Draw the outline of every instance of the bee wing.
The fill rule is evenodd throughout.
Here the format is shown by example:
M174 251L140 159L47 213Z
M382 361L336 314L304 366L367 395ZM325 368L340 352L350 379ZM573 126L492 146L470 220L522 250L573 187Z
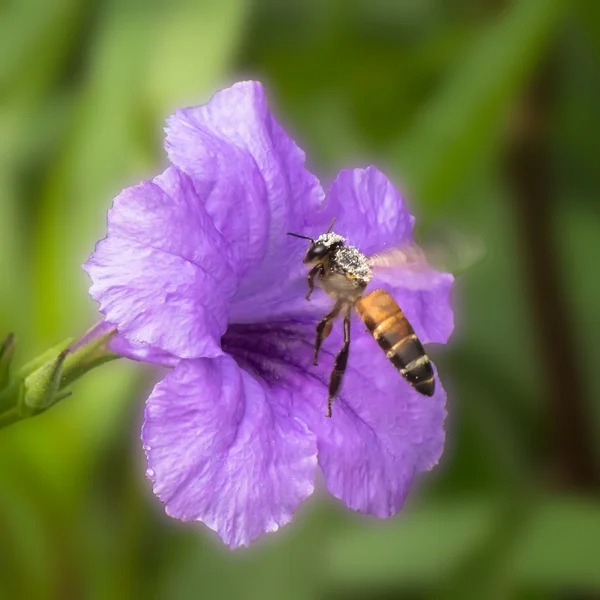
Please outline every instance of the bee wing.
M424 252L418 245L414 244L390 248L368 257L369 265L373 270L386 269L404 269L417 272L428 270L430 267Z
M474 236L455 235L444 240L425 245L425 249L415 244L411 244L387 249L379 253L369 257L369 264L374 271L386 269L403 269L415 273L423 273L433 269L457 275L482 260L486 252L484 243L482 239Z
M458 275L483 260L486 253L486 247L484 241L480 236L454 232L450 230L436 242L427 246L427 255L431 263L436 269L452 273Z
M439 242L434 245L428 245L426 253L420 246L413 244L390 248L369 257L369 263L375 278L379 281L393 285L399 285L408 289L419 290L431 289L448 277L447 273L458 274L481 260L485 253L485 248L481 239L462 236L451 239L452 243L445 243Z
M420 290L429 289L436 284L438 273L432 269L423 250L415 244L389 248L368 258L375 280L379 282L414 290Z

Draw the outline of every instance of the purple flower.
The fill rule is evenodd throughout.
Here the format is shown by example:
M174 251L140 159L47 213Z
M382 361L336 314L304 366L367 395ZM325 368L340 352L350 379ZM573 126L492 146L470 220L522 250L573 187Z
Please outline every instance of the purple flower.
M316 178L304 168L305 156L270 114L261 84L245 81L216 94L207 105L178 111L168 120L166 147L172 166L153 180L125 190L116 198L108 216L108 232L85 266L93 282L91 291L107 321L119 328L118 351L128 356L174 367L152 391L147 403L142 436L154 492L166 505L166 513L182 520L201 520L233 548L290 522L294 509L313 492L316 467L323 471L329 491L353 509L385 518L399 511L415 473L433 468L442 453L445 393L438 381L433 398L420 395L403 380L356 317L354 321L348 370L331 419L326 418L327 385L334 358L342 343L340 323L323 345L319 367L311 365L316 323L330 309L333 301L318 289L307 303L307 271L302 259L308 244L285 234L289 231L313 237L325 232L335 216L335 230L368 255L412 240L413 219L392 183L374 167L340 172L326 198ZM423 342L445 342L453 328L449 296L453 277L430 269L417 275L402 269L388 269L384 279L373 278L367 290L383 287L397 300Z

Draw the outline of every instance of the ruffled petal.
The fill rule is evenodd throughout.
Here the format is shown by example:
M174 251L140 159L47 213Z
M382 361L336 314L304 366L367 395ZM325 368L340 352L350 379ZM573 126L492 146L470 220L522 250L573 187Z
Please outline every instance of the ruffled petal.
M322 406L312 407L307 403L299 413L318 437L319 464L325 476L329 491L351 508L383 518L395 514L401 507L416 474L433 468L438 462L444 447L445 392L436 377L436 390L433 397L420 396L399 374L372 340L364 334L355 336L350 356L351 366L348 370L341 395L334 404L332 419L324 419Z
M91 296L100 303L100 309L108 321L117 325L119 333L135 347L151 346L181 358L190 358L221 355L220 338L227 328L228 302L238 288L239 276L229 246L216 229L200 200L190 179L172 166L156 179L125 190L117 197L109 213L107 237L98 243L94 252L84 267L92 279Z
M332 184L327 197L327 211L332 218L336 217L334 230L347 238L347 243L358 247L364 254L371 255L389 246L393 247L411 243L413 239L413 232L414 217L409 213L400 193L383 173L371 166L365 169L342 170Z
M250 81L237 84L214 95L207 105L179 110L168 120L166 146L170 160L192 177L217 228L231 245L244 274L244 279L231 305L231 320L240 321L264 318L284 294L290 298L289 285L297 285L302 275L302 256L306 248L302 241L285 235L289 231L303 234L308 222L316 219L323 228L325 221L319 218L324 194L316 177L304 168L305 154L289 137L268 110L264 90L261 84Z
M348 243L356 246L367 256L392 248L410 245L413 241L413 229L414 217L410 215L400 194L386 176L374 167L341 171L332 185L327 198L327 216L336 217L335 231L346 237ZM424 264L422 269L414 272L400 267L375 270L366 293L378 288L385 289L395 298L405 313L422 342L446 342L453 329L453 313L450 303L450 296L453 280L452 274L439 272Z
M276 387L269 389L240 368L230 356L182 362L157 385L148 400L142 436L148 460L148 477L153 481L155 494L165 503L168 515L184 520L200 520L214 530L231 547L246 545L264 532L274 531L291 520L293 510L313 492L316 463L316 439L307 427L290 413L291 396L287 390Z
M331 493L354 509L381 517L390 516L400 509L415 475L434 466L442 454L444 442L445 393L438 380L434 397L423 397L405 381L388 360L358 319L354 317L351 330L351 343L348 367L340 396L334 404L332 419L326 418L327 386L335 355L341 347L340 323L336 323L333 334L325 341L318 367L312 365L312 349L314 338L314 326L290 323L241 325L230 328L223 340L223 347L250 372L270 383L276 389L284 389L293 395L293 412L306 423L318 439L319 463Z

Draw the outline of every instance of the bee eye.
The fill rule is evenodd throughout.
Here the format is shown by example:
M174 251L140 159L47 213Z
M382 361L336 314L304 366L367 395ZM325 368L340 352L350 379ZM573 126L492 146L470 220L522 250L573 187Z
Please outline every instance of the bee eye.
M305 263L309 263L313 261L324 257L330 249L326 245L318 243L320 244L315 244L309 248L306 254L304 261Z

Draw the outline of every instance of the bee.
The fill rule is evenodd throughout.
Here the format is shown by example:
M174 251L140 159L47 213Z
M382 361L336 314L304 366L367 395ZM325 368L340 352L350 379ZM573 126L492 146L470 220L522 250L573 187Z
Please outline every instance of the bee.
M310 244L302 262L309 267L307 301L317 285L335 300L332 310L319 321L316 327L313 364L317 365L320 350L323 342L331 332L334 320L343 313L343 346L336 356L328 387L327 418L332 416L332 405L339 393L348 362L350 343L350 326L352 307L356 310L366 327L392 364L415 390L426 396L432 396L435 389L434 373L430 360L403 311L391 295L382 289L376 289L365 295L367 286L373 275L372 268L405 265L423 263L425 258L416 246L395 249L368 257L357 248L346 244L346 238L332 231L334 221L326 232L316 239L293 233L287 235L309 240Z

